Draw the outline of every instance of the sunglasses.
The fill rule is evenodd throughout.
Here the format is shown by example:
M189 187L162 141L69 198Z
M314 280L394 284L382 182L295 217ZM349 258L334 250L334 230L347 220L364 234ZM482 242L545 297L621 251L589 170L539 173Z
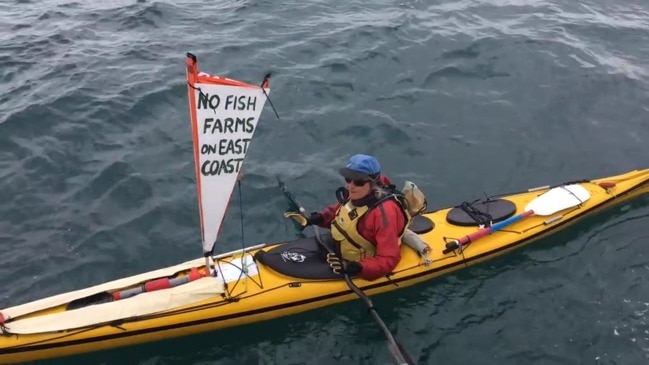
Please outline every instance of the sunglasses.
M353 183L354 185L358 187L362 187L363 186L370 181L368 180L354 180L347 178L345 178L346 183L354 182Z

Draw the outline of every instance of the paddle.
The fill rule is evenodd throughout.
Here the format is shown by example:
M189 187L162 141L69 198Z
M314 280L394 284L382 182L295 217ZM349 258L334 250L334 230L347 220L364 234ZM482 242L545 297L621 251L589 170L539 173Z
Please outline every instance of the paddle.
M446 254L505 227L529 216L549 216L565 209L579 205L586 201L590 198L590 194L585 188L580 185L573 184L573 185L560 186L551 189L534 199L525 207L524 212L520 214L479 230L460 239L447 242L446 248L442 253ZM560 216L550 221L554 221L563 218Z
M388 349L396 364L401 365L414 365L415 363L407 354L404 350L402 345L396 340L376 311L371 300L367 295L363 293L361 289L356 286L347 274L344 274L345 281L348 286L364 303L373 319L377 323L384 334L387 340ZM291 193L286 190L285 185L278 177L277 179L279 186L290 203L296 207L303 216L306 216L305 210L292 195ZM327 250L330 254L334 254L328 246L322 242L318 226L310 226L314 229L315 239L319 245Z

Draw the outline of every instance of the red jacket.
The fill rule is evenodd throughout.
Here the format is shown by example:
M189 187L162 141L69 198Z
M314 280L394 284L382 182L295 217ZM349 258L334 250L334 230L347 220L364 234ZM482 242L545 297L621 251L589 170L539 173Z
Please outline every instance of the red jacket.
M380 209L377 207L373 209L360 218L357 226L360 234L365 238L376 246L376 256L359 260L359 262L362 266L362 272L358 275L362 278L368 280L374 280L386 275L393 271L401 259L399 241L399 233L404 229L405 221L404 216L398 204L394 200L389 200L382 203L383 209L385 216L385 221ZM341 204L337 203L326 207L320 214L323 216L324 221L320 226L330 229L331 223L340 205ZM391 183L387 177L381 176L381 183L385 185L390 185Z

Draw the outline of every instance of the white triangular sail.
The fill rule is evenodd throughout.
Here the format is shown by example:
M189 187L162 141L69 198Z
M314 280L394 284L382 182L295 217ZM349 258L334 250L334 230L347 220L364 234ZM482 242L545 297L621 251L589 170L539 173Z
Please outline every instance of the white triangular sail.
M190 111L200 218L204 253L211 252L218 236L229 201L258 122L269 92L267 79L262 87L227 78L199 72L195 56L188 54L187 65L188 94Z

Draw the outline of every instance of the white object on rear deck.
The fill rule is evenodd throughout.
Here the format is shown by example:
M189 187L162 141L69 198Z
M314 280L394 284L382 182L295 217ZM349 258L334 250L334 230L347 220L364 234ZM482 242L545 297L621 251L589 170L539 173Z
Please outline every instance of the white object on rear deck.
M166 311L214 297L224 292L223 282L220 278L210 277L204 277L188 283L167 289L143 293L130 298L107 303L92 305L73 310L19 320L4 325L11 334L32 334L57 331L69 330L97 325L106 324L113 321Z
M109 303L93 305L74 310L26 319L17 319L18 317L67 304L75 300L87 297L102 292L111 292L138 285L151 280L174 275L182 271L202 266L203 258L196 259L177 265L105 283L88 288L61 294L6 309L0 310L6 319L16 318L16 321L8 321L5 325L9 332L25 334L56 330L72 329L136 315L144 315L162 311L189 304L219 295L224 292L223 283L246 278L241 272L242 264L241 258L239 257L228 263L220 263L217 277L204 278L175 287L147 293L143 293L133 297ZM248 276L258 275L258 268L251 255L246 253L246 262ZM220 255L214 258L224 257L234 254L239 254L241 249ZM246 251L265 246L262 244L246 248ZM119 314L113 315L105 312L104 307ZM151 303L145 298L154 298L160 303Z
M546 216L554 214L562 210L582 204L590 198L590 192L580 185L568 185L553 188L542 194L533 200L525 207L524 211L533 211L536 216Z

